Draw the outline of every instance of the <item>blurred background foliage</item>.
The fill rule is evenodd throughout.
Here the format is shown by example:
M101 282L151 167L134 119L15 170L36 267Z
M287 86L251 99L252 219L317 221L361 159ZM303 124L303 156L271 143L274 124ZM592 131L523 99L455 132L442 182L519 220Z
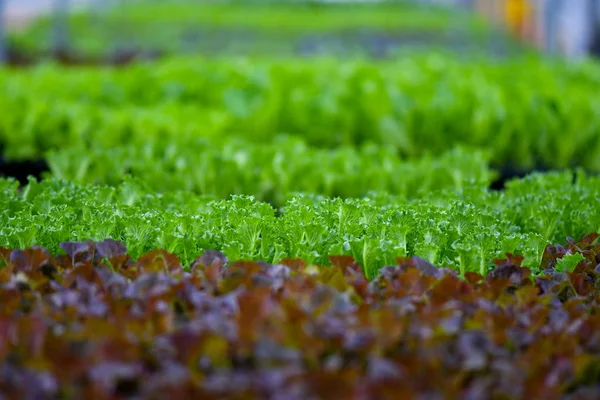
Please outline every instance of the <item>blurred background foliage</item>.
M12 23L16 27L7 34L8 52L14 62L59 55L63 58L72 58L115 61L137 57L150 58L175 54L199 54L212 56L231 55L307 56L323 54L341 56L391 57L407 51L424 50L445 50L460 54L512 55L523 51L525 47L482 13L474 13L475 4L467 2L443 2L398 0L351 2L246 0L242 1L218 1L169 0L97 1L56 0L43 6L44 0L25 0L23 4L38 1L41 5L28 11L33 14L40 13L25 24ZM24 13L20 19L28 19Z

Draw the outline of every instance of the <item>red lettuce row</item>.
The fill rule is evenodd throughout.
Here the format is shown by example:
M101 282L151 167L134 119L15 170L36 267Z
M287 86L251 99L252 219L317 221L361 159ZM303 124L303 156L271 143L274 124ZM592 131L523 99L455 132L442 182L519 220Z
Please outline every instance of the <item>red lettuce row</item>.
M314 269L298 259L287 259L278 264L242 261L230 262L221 252L207 251L185 270L177 257L163 250L152 251L133 261L123 244L114 240L62 243L65 254L54 256L40 246L22 250L0 249L0 393L7 398L257 398L294 399L317 398L372 399L452 398L475 399L590 399L599 397L600 315L596 312L600 302L600 245L595 244L598 234L591 234L580 240L545 248L543 259L544 274L533 277L520 256L508 254L487 277L469 271L463 279L450 269L438 269L418 257L398 258L397 265L385 267L374 281L367 280L351 256L330 256L333 267ZM580 259L575 264L562 261L576 256Z

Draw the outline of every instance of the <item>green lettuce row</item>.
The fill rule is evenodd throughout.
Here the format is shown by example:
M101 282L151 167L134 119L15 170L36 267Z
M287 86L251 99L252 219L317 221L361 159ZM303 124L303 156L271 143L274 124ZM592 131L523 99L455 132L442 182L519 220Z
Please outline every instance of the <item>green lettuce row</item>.
M209 42L220 39L226 44L246 39L243 44L268 44L271 52L282 47L292 51L291 41L305 36L345 34L367 30L384 33L419 33L442 36L448 29L459 28L473 34L486 32L486 24L479 18L467 13L461 13L451 9L416 7L405 2L388 2L384 4L320 4L313 2L309 4L285 4L281 1L258 4L223 2L200 3L196 1L163 1L159 2L147 2L141 6L138 2L118 4L99 14L74 13L68 21L73 48L85 54L107 54L119 44L133 45L168 52L208 50L223 51ZM25 50L36 52L52 49L51 16L40 19L24 29L11 33L8 40Z
M511 163L524 168L541 166L561 168L579 166L600 172L600 114L600 99L595 89L600 83L600 67L592 63L565 64L532 58L503 62L476 60L461 61L453 57L434 54L383 62L319 60L227 60L181 59L149 64L140 64L121 69L65 69L48 65L26 70L1 70L0 75L0 140L5 156L12 158L42 157L48 150L71 147L113 147L142 141L150 135L175 140L190 140L199 136L222 140L234 135L258 143L270 143L280 134L300 135L311 147L355 146L370 142L390 147L403 157L419 157L425 154L440 154L459 144L490 149L493 164Z
M486 274L492 266L492 260L507 252L523 254L527 264L537 269L545 245L567 236L577 237L600 229L600 209L595 205L600 192L600 179L580 173L576 184L571 183L572 174L533 175L523 181L514 181L504 193L489 193L480 187L466 188L461 192L432 192L429 199L409 201L383 193L376 193L364 199L345 199L294 194L280 210L249 196L233 196L228 200L214 200L181 192L151 194L137 181L129 179L117 187L99 186L84 186L58 180L32 181L19 192L16 182L1 179L0 245L13 248L23 248L37 244L56 252L61 241L114 238L124 242L134 256L156 248L163 248L178 255L184 263L189 263L205 249L220 249L232 259L251 259L277 262L285 257L301 257L314 264L328 264L327 255L352 255L363 265L368 276L374 277L381 267L394 262L396 256L418 255L437 265L447 265L461 272L474 271Z
M148 137L143 142L111 148L97 147L86 148L68 147L51 152L47 158L52 176L80 183L117 185L127 173L146 183L148 188L157 191L183 190L223 198L231 194L253 194L256 199L282 205L290 192L305 192L344 197L361 197L372 191L382 191L408 198L427 196L430 191L442 189L459 190L468 185L489 186L493 177L487 165L487 158L480 152L457 148L437 158L425 157L418 160L400 160L392 149L372 144L357 148L347 146L334 149L310 148L299 138L279 137L273 143L265 144L250 143L239 139L228 140L218 143L201 138L187 140L171 141Z

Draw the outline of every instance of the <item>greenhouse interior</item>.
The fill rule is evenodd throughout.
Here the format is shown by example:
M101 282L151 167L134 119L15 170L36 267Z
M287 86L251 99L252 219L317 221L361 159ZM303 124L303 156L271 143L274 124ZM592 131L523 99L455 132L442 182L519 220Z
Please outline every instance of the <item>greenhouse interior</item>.
M0 399L121 399L547 400L600 400L600 0L0 0Z

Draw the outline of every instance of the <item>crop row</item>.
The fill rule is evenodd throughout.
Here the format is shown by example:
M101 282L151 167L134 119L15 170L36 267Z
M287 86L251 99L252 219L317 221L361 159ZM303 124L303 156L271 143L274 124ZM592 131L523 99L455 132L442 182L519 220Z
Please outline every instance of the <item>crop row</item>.
M325 60L297 61L236 61L192 59L137 65L117 70L74 68L67 71L59 67L46 66L25 70L4 70L0 72L0 110L0 141L5 157L22 159L42 156L51 149L113 147L142 142L151 136L183 144L200 136L219 141L231 136L242 137L248 142L269 143L280 134L299 135L310 147L354 146L373 143L391 148L401 157L419 157L425 154L439 155L459 144L489 149L492 162L498 166L509 163L521 168L582 166L591 170L600 170L600 141L596 140L600 130L600 100L595 90L600 80L600 68L590 63L568 64L532 59L504 62L473 60L465 62L447 56L436 55L423 57L409 57L381 63Z
M72 49L87 54L105 55L121 43L164 52L198 51L207 48L223 50L209 44L211 40L220 39L225 43L246 41L271 44L271 53L279 47L290 47L289 42L300 38L329 35L346 36L353 33L373 32L383 34L405 34L442 35L449 28L458 27L473 34L481 33L486 29L483 21L468 14L440 8L436 10L404 4L355 4L351 6L335 4L284 4L277 2L248 4L220 2L207 3L172 1L168 2L125 3L113 6L100 13L76 13L70 17L68 24ZM14 45L31 52L38 52L52 48L51 36L52 17L42 18L26 28L12 33L9 38Z
M416 160L400 160L392 149L374 145L364 145L359 148L347 146L331 149L310 148L299 138L282 137L269 144L257 144L238 139L222 140L218 144L204 138L198 138L181 141L169 141L149 136L140 144L108 148L100 147L85 148L71 147L55 150L47 155L51 176L80 183L117 185L127 173L142 181L150 189L157 191L184 190L225 199L231 194L252 194L256 199L282 205L290 192L316 193L328 196L361 197L372 191L388 192L400 197L414 198L427 196L430 191L445 189L456 190L472 185L488 187L494 175L488 167L486 157L478 151L472 152L457 148L436 158L426 157Z
M542 251L548 243L567 236L579 237L600 227L600 211L595 203L600 193L600 179L579 173L575 185L571 172L529 176L509 183L505 192L489 192L481 186L466 186L460 191L432 191L427 198L408 200L383 193L374 193L363 199L346 199L293 194L280 210L248 196L235 196L227 200L217 200L184 192L155 193L144 188L142 183L128 178L117 187L85 186L56 180L34 181L19 190L12 180L2 180L0 227L1 245L18 249L39 244L55 252L63 241L112 238L124 241L134 256L155 248L164 248L188 263L205 249L218 249L232 259L276 261L286 257L306 259L309 263L326 264L328 255L351 255L363 265L368 278L376 276L380 268L391 263L398 257L417 255L433 263L450 266L461 272L477 271L484 276L492 266L492 260L507 252L524 254L527 264L537 271Z
M361 399L434 398L491 399L497 398L592 399L600 395L597 384L600 352L598 301L599 276L597 234L590 234L579 242L571 241L565 246L549 246L544 253L544 273L534 278L517 255L497 260L495 269L486 277L468 272L463 280L447 269L438 269L419 258L401 259L386 268L370 283L351 257L330 257L333 267L312 270L300 260L284 260L283 264L229 262L221 252L207 251L184 272L179 258L162 250L151 251L133 262L122 243L115 241L61 243L66 254L54 256L41 247L22 250L0 249L0 330L2 375L0 391L9 398L82 398L109 399L129 397L156 398L271 398L284 399L327 398ZM568 257L571 272L563 273L554 268Z

